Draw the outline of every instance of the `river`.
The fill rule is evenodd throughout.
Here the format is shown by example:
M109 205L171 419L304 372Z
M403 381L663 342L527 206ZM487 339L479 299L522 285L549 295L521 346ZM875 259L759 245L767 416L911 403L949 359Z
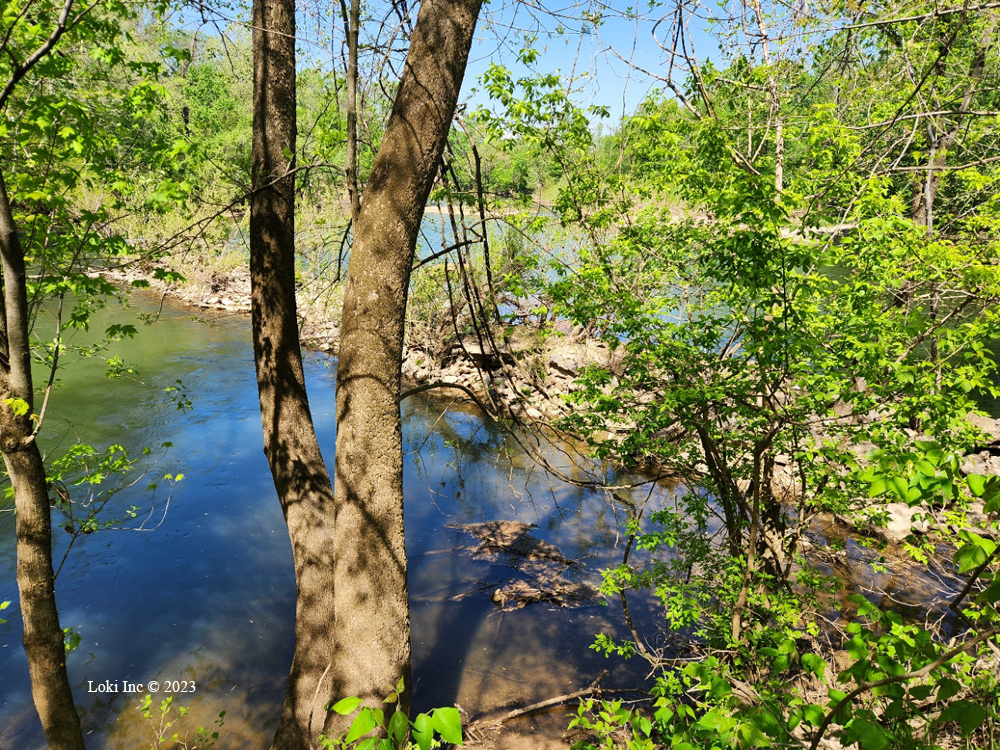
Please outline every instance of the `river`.
M281 704L292 652L295 590L289 541L263 453L248 317L200 312L166 301L158 322L110 349L135 367L139 377L108 380L100 357L77 358L62 370L42 434L45 451L57 456L79 437L99 447L120 442L134 455L168 441L174 444L143 479L113 497L104 517L121 517L130 504L141 508L135 527L150 513L144 530L105 530L79 538L56 582L62 625L80 633L79 647L68 656L68 669L90 749L148 747L153 734L134 694L90 692L101 683L190 681L196 690L174 698L192 713L168 733L210 724L219 711L227 711L219 747L267 747ZM597 570L620 559L621 543L615 511L600 494L559 483L523 455L501 429L447 399L411 397L404 402L405 511L411 604L415 709L459 703L473 718L583 688L608 667L608 684L636 684L641 668L606 659L587 648L598 631L624 636L620 609L590 603L570 609L542 603L503 612L489 599L494 586L519 575L508 567L470 556L475 539L447 525L513 519L538 525L534 533L580 563L583 579L598 582ZM28 750L45 746L32 701L17 612L12 500L0 499L0 599L13 601L0 632L0 748ZM335 440L334 411L335 360L312 353L306 357L307 380L319 441L331 466ZM127 312L112 305L96 314L93 330L157 310L158 297L138 295ZM523 724L522 730L555 733L566 724L564 708ZM182 412L161 389L181 379L194 407ZM165 474L185 474L171 491L164 480L153 494L145 487ZM70 536L56 528L55 557L59 562ZM646 602L637 617L653 618ZM560 461L560 452L546 447L551 460ZM69 488L77 500L85 490Z

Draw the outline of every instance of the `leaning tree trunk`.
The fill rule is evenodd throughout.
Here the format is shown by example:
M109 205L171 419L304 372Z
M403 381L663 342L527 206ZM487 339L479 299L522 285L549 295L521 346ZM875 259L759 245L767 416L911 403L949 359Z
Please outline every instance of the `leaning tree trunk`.
M421 4L405 66L384 137L371 172L354 235L344 299L337 386L336 501L336 659L334 667L334 697L357 696L374 706L401 676L407 687L400 699L400 710L408 711L410 684L410 642L406 555L404 541L402 477L403 465L399 399L404 322L411 266L424 207L438 169L466 67L481 0L425 0ZM342 731L349 718L330 714L326 730L331 734Z
M295 17L293 0L255 0L253 12L254 98L252 199L250 225L253 340L265 451L292 545L297 594L294 654L285 699L272 747L284 750L306 750L322 728L334 645L333 489L316 438L306 393L296 314L294 267L294 178L292 171L296 146L295 91Z
M30 418L33 398L29 340L29 318L24 255L18 237L4 180L0 173L0 257L2 261L3 289L0 297L0 448L14 492L16 515L16 572L23 626L23 643L29 666L33 698L50 750L84 750L80 720L76 711L66 668L66 652L55 599L55 580L52 562L51 513L45 469L33 432L33 424ZM16 409L14 400L19 400L26 411Z

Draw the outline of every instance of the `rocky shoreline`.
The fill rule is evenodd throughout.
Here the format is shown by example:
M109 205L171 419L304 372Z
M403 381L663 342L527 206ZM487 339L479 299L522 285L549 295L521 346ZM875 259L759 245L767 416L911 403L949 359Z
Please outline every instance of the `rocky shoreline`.
M513 335L495 349L467 339L456 343L437 357L415 346L405 345L402 366L404 391L415 388L431 391L440 387L442 395L480 404L494 417L509 416L530 422L548 424L571 411L563 396L573 392L577 375L588 365L613 366L615 357L604 343L585 337L581 329L555 324L554 335L539 337L535 330L515 330ZM250 271L244 267L179 284L156 279L151 269L128 268L101 272L110 281L128 287L136 281L148 282L149 288L199 309L249 314L251 309ZM946 509L937 510L895 502L869 504L870 524L840 516L834 520L863 535L876 537L895 546L901 544L912 532L924 537L949 527ZM974 473L1000 476L1000 420L969 414L969 420L988 437L978 451L965 457L959 473L966 475ZM300 312L300 336L304 348L336 355L339 343L339 324L322 310L305 306ZM776 466L775 491L781 497L794 485L794 470L790 465ZM989 536L988 525L982 502L973 499L966 511L969 521Z
M492 414L507 414L535 421L549 421L568 413L569 409L562 396L574 390L573 381L585 366L610 364L612 355L606 344L583 336L581 329L557 325L555 335L549 336L540 344L534 335L515 336L495 351L468 340L454 344L442 356L436 357L417 347L404 345L402 368L404 390L436 383L447 388L449 396L470 400L478 399L481 405L490 404ZM137 280L148 284L148 288L196 308L249 315L251 310L251 291L249 269L240 268L203 279L190 279L180 284L155 278L152 271L129 267L101 272L106 279L128 288ZM301 344L308 349L336 355L339 344L339 325L321 310L306 306L299 311Z

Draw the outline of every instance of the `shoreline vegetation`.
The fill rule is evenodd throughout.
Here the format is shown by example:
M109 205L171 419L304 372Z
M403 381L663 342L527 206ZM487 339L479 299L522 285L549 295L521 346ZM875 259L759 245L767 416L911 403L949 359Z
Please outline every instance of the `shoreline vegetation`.
M404 348L403 391L441 388L440 397L478 403L493 418L515 418L515 424L545 426L568 414L573 407L563 398L576 390L575 380L590 365L615 369L616 355L603 343L587 336L583 330L558 322L549 324L541 337L536 325L515 326L500 359L468 340L448 346L443 360L437 360L424 351L408 345ZM971 526L984 539L1000 540L980 499L974 499L963 508L964 522L954 521L955 506L910 505L904 502L871 503L867 524L845 514L821 514L814 523L827 538L859 540L880 550L899 575L911 575L919 582L922 569L913 566L904 548L916 537L934 545ZM157 280L151 267L128 266L100 273L127 290L135 280L148 282L149 290L194 308L243 315L250 314L249 270L239 267L203 278L193 277L179 283ZM466 723L467 736L480 737L484 747L501 747L507 737L533 737L530 728L506 723L542 711L562 711L571 700L605 700L622 691L600 689L600 676L591 686L515 710L498 718L482 718ZM981 445L964 457L959 473L1000 476L1000 420L969 414L968 421L984 435ZM336 356L339 332L336 318L305 306L300 318L302 347ZM548 589L550 580L523 591L497 591L493 598L499 607L518 607L541 601L572 607L574 597L585 599L577 590ZM787 498L789 508L794 500L796 467L788 456L779 456L772 481L775 495ZM857 566L846 556L846 546L837 552L804 542L802 552L815 562ZM804 698L820 703L825 696L821 685L810 678L799 685ZM852 662L850 653L842 648L831 651L831 664L846 670ZM562 747L569 747L576 738L589 736L578 728L558 740ZM856 459L864 463L869 445L862 444L853 448ZM657 476L658 468L650 463L637 469L648 477ZM746 701L760 700L756 692L748 685ZM624 427L617 436L608 433L607 439L621 441L628 430ZM881 417L874 413L867 418L875 420Z
M37 440L69 339L120 286L152 289L200 309L247 315L252 294L268 311L251 322L264 451L287 528L296 585L294 652L273 750L368 747L381 721L396 746L409 744L410 656L400 399L422 392L473 402L504 429L476 431L516 448L547 483L603 505L602 596L614 603L617 634L594 633L593 652L649 666L650 701L634 706L592 690L569 725L586 733L575 750L711 750L758 747L960 750L995 746L1000 728L1000 424L979 407L1000 395L1000 56L998 4L783 4L599 6L565 12L532 6L530 27L480 0L421 0L415 16L396 4L341 3L333 25L297 13L291 0L259 0L225 18L207 4L197 19L166 4L12 2L0 21L0 140L8 157L0 166L0 442L14 506L10 550L37 718L52 748L85 748L66 657L77 612L58 613L52 529L78 536L114 525L75 483L110 497L135 463L94 431L58 456L43 456ZM337 355L335 472L328 471L302 384L302 347ZM603 49L651 86L619 117L594 96L600 77L583 52ZM446 707L433 720L449 744L462 741L458 709ZM567 74L548 53L557 35L582 55ZM474 83L465 71L477 39L493 49ZM566 564L554 551L533 547L540 574ZM135 325L110 324L97 348L136 334ZM545 594L534 584L500 593L502 605ZM482 542L523 536L520 527L482 528ZM40 336L34 320L57 307L55 336ZM427 750L435 733L423 715L413 737ZM652 605L652 617L633 619L629 595ZM901 593L879 575L927 583ZM584 593L561 581L557 601ZM484 490L505 510L504 485ZM472 84L482 105L457 101ZM324 43L306 47L315 25ZM113 421L116 403L98 404Z
M435 392L438 397L474 404L491 419L510 419L514 425L532 425L549 430L553 439L573 439L572 434L550 430L552 425L578 408L566 399L579 388L574 381L590 366L613 369L621 358L602 341L587 336L581 327L554 320L544 327L528 324L514 325L499 352L486 351L470 336L439 349L439 358L409 342L404 347L402 392ZM147 283L150 290L194 308L243 315L250 315L250 281L248 268L239 267L206 276L193 275L179 282L158 279L153 270L171 266L165 259L149 267L130 264L99 272L107 279L128 290L136 280ZM912 534L934 537L935 529L955 532L959 528L946 519L951 507L931 509L926 504L911 506L904 502L873 503L868 523L837 513L819 521L897 548ZM1000 419L969 413L966 420L984 436L974 450L963 456L959 473L1000 476ZM300 333L302 348L336 356L339 342L339 313L331 316L323 306L300 305ZM796 492L796 466L788 456L778 456L771 485L776 496L793 500ZM1000 534L989 526L982 499L974 499L965 510L969 520L983 537L1000 540ZM634 468L647 477L670 479L655 462L641 462ZM604 434L604 439L621 443L630 430L627 424ZM851 447L856 461L866 463L870 442ZM871 423L887 416L874 412L862 418ZM825 437L820 427L813 432L820 441ZM707 466L700 466L700 475L708 475ZM435 205L435 213L447 213Z

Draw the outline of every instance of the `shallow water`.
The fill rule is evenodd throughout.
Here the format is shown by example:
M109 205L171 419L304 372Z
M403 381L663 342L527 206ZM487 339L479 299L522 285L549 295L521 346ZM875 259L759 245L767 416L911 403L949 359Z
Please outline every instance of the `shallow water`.
M114 497L106 512L117 518L132 503L150 512L144 531L106 530L79 539L56 582L62 625L77 629L82 641L67 661L90 749L147 747L153 735L134 695L88 692L102 682L194 681L195 692L175 696L175 703L191 707L191 716L170 728L183 734L227 711L220 747L266 747L281 704L293 647L294 587L290 545L263 453L248 317L193 312L166 301L160 321L109 351L134 364L142 381L106 379L100 358L81 359L64 369L43 430L45 450L59 454L80 437L100 447L120 442L134 454L168 440L174 444L142 480ZM538 524L535 533L581 563L583 578L597 583L597 569L621 557L616 514L600 495L557 482L520 453L500 429L446 400L414 397L404 401L405 505L412 618L413 671L416 710L458 703L473 717L580 689L609 667L608 684L637 684L642 668L607 660L587 648L597 632L623 635L620 611L594 603L570 609L540 603L501 613L490 599L491 585L518 576L512 569L470 556L475 539L445 525L503 519ZM12 501L0 499L0 600L13 600L6 625L0 626L0 748L30 749L45 746L32 703L16 608ZM308 355L306 365L313 416L329 464L333 455L335 362L321 355ZM161 390L181 378L194 407L182 413ZM94 322L95 331L135 315L108 308ZM144 488L165 473L184 473L171 492L166 481L152 494ZM159 298L136 298L136 311L155 311ZM70 537L56 531L57 564ZM649 602L636 604L640 619L652 618Z

